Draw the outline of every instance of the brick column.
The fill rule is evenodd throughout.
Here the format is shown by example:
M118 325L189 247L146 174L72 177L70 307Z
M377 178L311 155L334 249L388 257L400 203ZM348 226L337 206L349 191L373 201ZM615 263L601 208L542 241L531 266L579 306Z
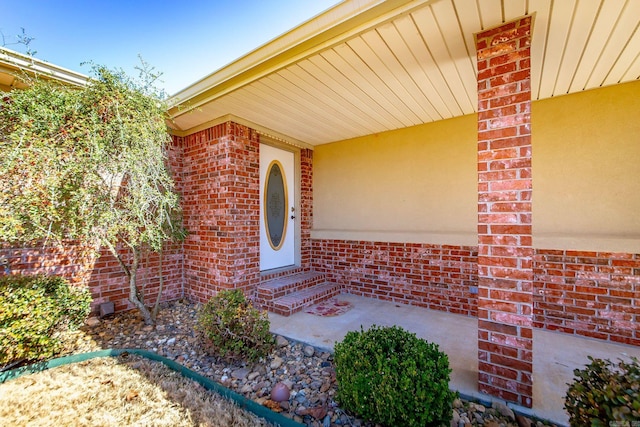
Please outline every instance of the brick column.
M198 132L182 138L183 163L182 168L183 204L184 220L189 233L184 245L184 271L185 293L197 301L205 302L221 289L242 288L248 295L252 294L260 279L259 260L259 135L249 128L233 122L227 122Z
M478 309L479 391L528 407L532 407L532 316L533 292L531 199L532 193L530 108L531 100L530 77L530 50L532 17L528 16L476 34L478 74L478 260L479 290Z
M311 248L312 244L311 239L312 217L313 193L312 189L313 173L313 151L309 149L303 149L301 152L301 193L300 210L301 232L301 266L304 268L311 268Z

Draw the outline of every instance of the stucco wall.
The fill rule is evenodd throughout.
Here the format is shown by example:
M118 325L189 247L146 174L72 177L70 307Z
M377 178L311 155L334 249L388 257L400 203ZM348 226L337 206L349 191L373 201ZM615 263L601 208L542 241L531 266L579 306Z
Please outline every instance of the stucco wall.
M476 229L476 142L473 136L476 132L476 119L474 115L429 124L316 147L314 154L314 210L312 237L335 239L470 245L477 244Z
M533 163L533 222L534 246L542 248L575 249L640 253L640 81L537 102L532 107Z
M462 117L316 147L314 154L314 209L313 238L467 245L476 245L477 208L476 115ZM640 109L640 81L537 102L532 106L533 161L533 218L534 246L541 248L589 250L640 253Z

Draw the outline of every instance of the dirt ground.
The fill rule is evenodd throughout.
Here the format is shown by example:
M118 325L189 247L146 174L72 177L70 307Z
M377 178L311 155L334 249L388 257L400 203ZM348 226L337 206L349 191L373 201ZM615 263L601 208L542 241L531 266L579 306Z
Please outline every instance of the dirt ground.
M23 376L0 385L0 426L145 426L209 426L214 427L239 426L270 426L267 422L239 408L231 402L214 393L210 392L197 383L168 368L162 364L130 354L126 356L98 358L83 362L62 366L34 374Z

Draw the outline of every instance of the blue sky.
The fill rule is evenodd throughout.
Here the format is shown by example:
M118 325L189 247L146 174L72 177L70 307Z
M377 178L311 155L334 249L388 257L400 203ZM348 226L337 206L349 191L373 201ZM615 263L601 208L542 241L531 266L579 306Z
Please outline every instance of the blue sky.
M0 17L0 28L8 48L24 52L24 46L9 44L16 41L16 36L24 28L28 36L35 38L30 47L38 58L75 71L88 74L90 66L80 66L82 62L90 61L113 68L121 68L131 75L136 75L134 67L139 64L138 55L163 73L164 89L170 94L175 93L243 55L338 3L339 0L179 0L168 1L128 0L22 0L3 7Z

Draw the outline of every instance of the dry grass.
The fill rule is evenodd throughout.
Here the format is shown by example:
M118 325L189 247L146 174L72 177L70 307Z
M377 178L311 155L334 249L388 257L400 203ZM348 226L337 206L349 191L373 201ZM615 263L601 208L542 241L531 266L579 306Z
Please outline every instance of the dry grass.
M153 362L133 355L116 358L106 357L63 366L34 374L24 376L0 385L0 426L159 426L268 426L267 422L243 410L215 393L211 393L195 382L157 362Z

